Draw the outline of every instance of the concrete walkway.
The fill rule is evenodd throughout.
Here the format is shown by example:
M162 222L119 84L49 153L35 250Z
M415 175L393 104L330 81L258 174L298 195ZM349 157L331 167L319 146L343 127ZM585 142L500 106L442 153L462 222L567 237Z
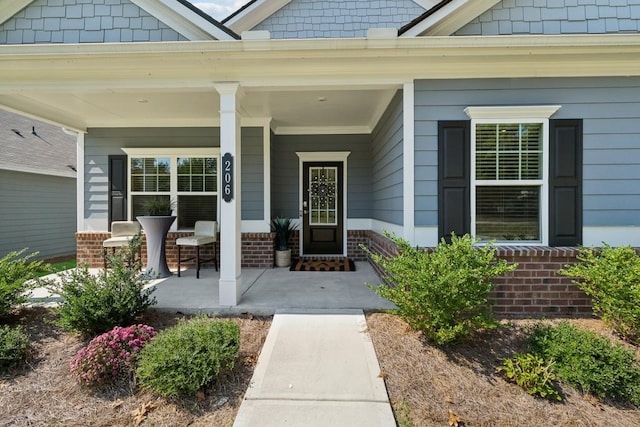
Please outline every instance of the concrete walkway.
M396 425L378 363L362 310L284 310L276 313L249 387L233 427L273 426L336 427L380 426L391 427Z

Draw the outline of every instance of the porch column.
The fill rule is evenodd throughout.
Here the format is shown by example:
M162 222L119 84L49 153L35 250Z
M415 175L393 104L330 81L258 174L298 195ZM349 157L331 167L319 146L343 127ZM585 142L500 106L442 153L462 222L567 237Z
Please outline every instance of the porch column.
M241 266L241 169L241 130L240 117L237 111L237 99L239 84L235 83L223 83L214 85L220 96L220 125L221 179L223 184L227 166L222 159L227 153L232 156L233 164L231 169L232 195L231 200L225 200L221 193L220 226L220 269L219 292L219 304L225 306L234 306L239 303L242 289ZM225 191L224 187L221 192Z
M403 237L413 245L415 244L415 163L414 159L415 155L414 129L415 129L414 83L411 81L403 85Z
M76 211L76 231L80 232L85 230L85 219L84 204L85 200L84 183L85 178L84 173L85 169L84 164L85 142L85 133L80 131L72 130L63 127L62 130L65 134L76 137L76 204L77 202Z

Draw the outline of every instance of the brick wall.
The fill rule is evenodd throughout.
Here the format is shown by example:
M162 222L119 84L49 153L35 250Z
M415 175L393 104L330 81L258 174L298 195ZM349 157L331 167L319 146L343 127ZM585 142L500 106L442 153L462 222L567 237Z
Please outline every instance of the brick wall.
M570 278L558 276L556 272L567 264L575 263L578 252L578 248L522 247L503 247L497 249L496 256L510 263L518 262L517 269L494 281L495 286L490 295L494 311L499 316L515 317L522 316L546 317L571 315L588 316L592 314L591 302L589 297L572 283ZM373 252L393 257L397 252L397 248L390 240L372 231L368 231L369 247ZM384 273L374 264L374 268L382 278Z
M274 261L274 233L242 233L242 267L263 268L273 267ZM103 266L103 251L102 242L111 236L109 232L80 232L76 234L77 250L77 263L87 263L90 267L99 268ZM175 242L177 238L190 235L190 232L169 232L166 241L166 255L167 263L170 269L177 268L178 253ZM181 251L182 257L184 259L195 255L195 248L183 247ZM211 258L213 247L209 246L201 248L201 258ZM142 251L143 263L146 263L146 241L143 233L143 246ZM219 240L217 244L218 254L218 265L220 257ZM213 267L213 262L202 265Z

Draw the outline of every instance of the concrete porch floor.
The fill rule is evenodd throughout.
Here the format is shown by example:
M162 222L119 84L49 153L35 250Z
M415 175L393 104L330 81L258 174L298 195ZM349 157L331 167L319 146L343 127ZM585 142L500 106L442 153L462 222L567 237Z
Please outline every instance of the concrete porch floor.
M187 314L199 313L236 314L248 313L258 315L273 315L277 310L288 309L348 309L355 308L367 310L389 309L395 307L390 302L378 296L368 288L367 284L378 285L380 280L370 264L366 262L356 262L356 272L297 272L284 268L262 269L242 268L242 295L239 305L232 307L219 305L218 273L213 269L200 269L200 279L196 279L194 269L183 270L179 279L175 273L169 278L154 280L149 284L156 289L154 293L158 303L153 308L158 310L180 312Z

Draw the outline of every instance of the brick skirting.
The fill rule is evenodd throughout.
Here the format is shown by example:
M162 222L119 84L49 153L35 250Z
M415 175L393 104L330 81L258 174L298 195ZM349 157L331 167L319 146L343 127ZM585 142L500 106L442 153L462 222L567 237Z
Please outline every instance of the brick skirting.
M271 268L274 263L274 233L242 233L242 267L255 268ZM77 263L86 263L93 268L99 268L103 266L103 251L102 242L111 236L109 232L77 232L76 236L77 246ZM193 233L187 232L171 232L167 234L166 245L166 254L167 264L170 269L177 268L177 247L175 243L177 238L188 236ZM195 248L189 247L183 247L181 251L183 259L195 255ZM201 258L208 258L212 256L212 246L201 247ZM146 241L143 233L143 246L142 251L143 263L146 263ZM219 240L218 243L218 264L220 261ZM213 267L213 263L203 265Z
M518 317L592 316L592 307L590 298L573 284L571 278L557 275L557 271L568 264L577 263L578 248L526 247L499 247L496 253L497 257L511 263L518 263L517 269L494 281L495 286L491 292L490 297L496 316ZM373 252L392 257L398 250L391 240L373 231L368 231L369 247ZM383 277L380 268L373 265L379 275Z

